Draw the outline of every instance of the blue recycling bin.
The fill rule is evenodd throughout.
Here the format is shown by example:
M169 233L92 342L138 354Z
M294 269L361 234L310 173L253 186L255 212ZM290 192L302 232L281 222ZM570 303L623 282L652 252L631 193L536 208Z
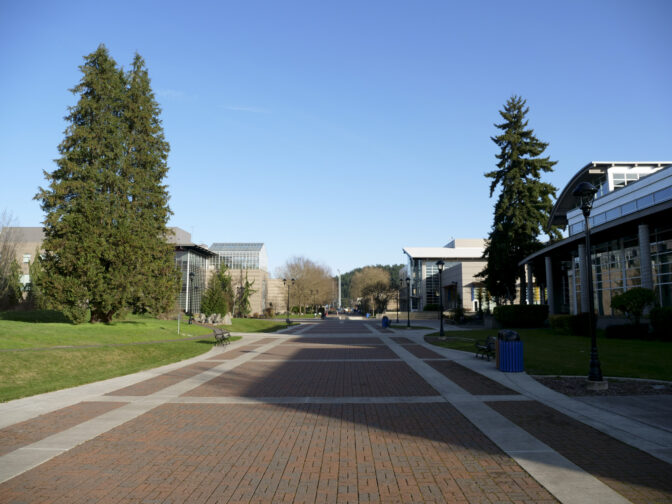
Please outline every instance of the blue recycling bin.
M523 361L523 344L518 333L510 330L505 330L498 333L497 348L497 366L500 371L507 372L523 372L524 368Z
M390 327L390 321L388 317L387 316L383 316L382 319L382 328L385 329L389 327Z

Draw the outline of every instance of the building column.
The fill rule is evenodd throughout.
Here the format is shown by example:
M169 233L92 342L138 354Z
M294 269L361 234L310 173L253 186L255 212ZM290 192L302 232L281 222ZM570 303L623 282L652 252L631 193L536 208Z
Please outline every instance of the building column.
M555 305L554 286L553 281L552 262L550 256L546 256L544 259L545 261L546 279L547 299L547 303L549 307L549 315L554 315L556 312Z
M580 298L581 313L589 313L589 298L588 293L589 265L587 264L585 251L586 249L584 244L579 244L578 247L579 260L580 278L580 282L581 300Z
M653 282L651 258L650 237L648 224L640 224L638 227L638 231L640 260L641 282L641 287L648 289L653 289Z
M526 286L527 294L527 304L531 305L534 304L533 277L532 264L528 262L525 265L526 276L527 282Z

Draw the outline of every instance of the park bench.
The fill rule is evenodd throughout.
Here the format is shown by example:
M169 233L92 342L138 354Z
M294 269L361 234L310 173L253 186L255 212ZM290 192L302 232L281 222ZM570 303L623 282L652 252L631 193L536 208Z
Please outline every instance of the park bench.
M213 328L215 340L215 345L222 344L229 344L231 335L229 331L217 327Z
M489 361L490 357L495 357L495 352L496 338L493 336L488 336L486 340L478 341L475 343L476 349L475 357L485 358Z

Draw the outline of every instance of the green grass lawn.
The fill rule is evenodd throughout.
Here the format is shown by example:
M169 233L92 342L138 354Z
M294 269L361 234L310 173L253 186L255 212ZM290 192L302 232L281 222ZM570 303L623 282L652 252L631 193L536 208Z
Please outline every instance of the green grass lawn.
M530 374L547 375L587 375L590 357L590 338L557 333L551 329L518 329L523 342L525 371ZM668 380L672 381L672 342L608 339L598 336L597 341L598 350L603 376L628 377ZM483 340L489 335L497 336L497 330L476 330L446 333L450 340L438 343L444 347L474 352L474 340Z
M214 342L209 328L188 324L182 319L179 336L177 332L177 321L135 316L109 324L70 324L55 312L0 312L0 402L101 380L149 369L193 357L210 350ZM250 332L270 331L278 322L248 319L234 319L234 326L228 326L231 331ZM193 340L171 341L190 337L198 338ZM71 346L76 348L58 348ZM91 348L86 345L97 345Z
M22 349L77 345L94 345L161 341L209 334L212 330L195 325L188 325L184 319L180 325L180 335L177 331L177 320L161 320L144 316L130 316L124 320L114 322L108 325L86 323L75 325L68 322L50 312L0 312L0 349Z
M42 351L0 352L0 401L6 401L133 373L190 358L210 350L214 342L208 339L200 340L166 343L106 347L67 349L58 349Z

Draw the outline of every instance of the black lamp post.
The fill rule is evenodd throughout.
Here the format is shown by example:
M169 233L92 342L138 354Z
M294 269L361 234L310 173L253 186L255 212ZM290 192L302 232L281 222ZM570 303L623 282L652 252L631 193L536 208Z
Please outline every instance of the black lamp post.
M405 280L407 288L407 327L410 328L410 308L411 304L410 289L410 279L408 276Z
M591 342L590 365L588 380L589 380L588 387L592 389L606 389L607 383L603 379L598 353L594 320L594 308L591 251L590 238L590 227L589 218L595 194L597 193L597 189L588 182L585 181L578 184L575 188L572 194L579 199L582 212L584 217L585 249L585 262L587 270L588 319Z
M291 323L290 316L290 285L294 285L295 280L293 277L291 280L291 284L286 280L288 279L283 279L283 284L287 286L287 317L286 322L288 325Z
M397 301L396 320L397 325L399 322L399 317L400 297L400 291L402 287L402 281L403 280L399 279L398 289L397 296Z
M440 330L439 337L443 339L445 337L443 319L443 313L442 280L442 274L445 264L443 260L436 261L439 273L439 295L440 301L439 306L439 310Z
M195 274L192 270L192 272L189 272L189 283L190 291L189 302L189 306L187 307L190 318L193 314L193 306L194 284L194 278Z

